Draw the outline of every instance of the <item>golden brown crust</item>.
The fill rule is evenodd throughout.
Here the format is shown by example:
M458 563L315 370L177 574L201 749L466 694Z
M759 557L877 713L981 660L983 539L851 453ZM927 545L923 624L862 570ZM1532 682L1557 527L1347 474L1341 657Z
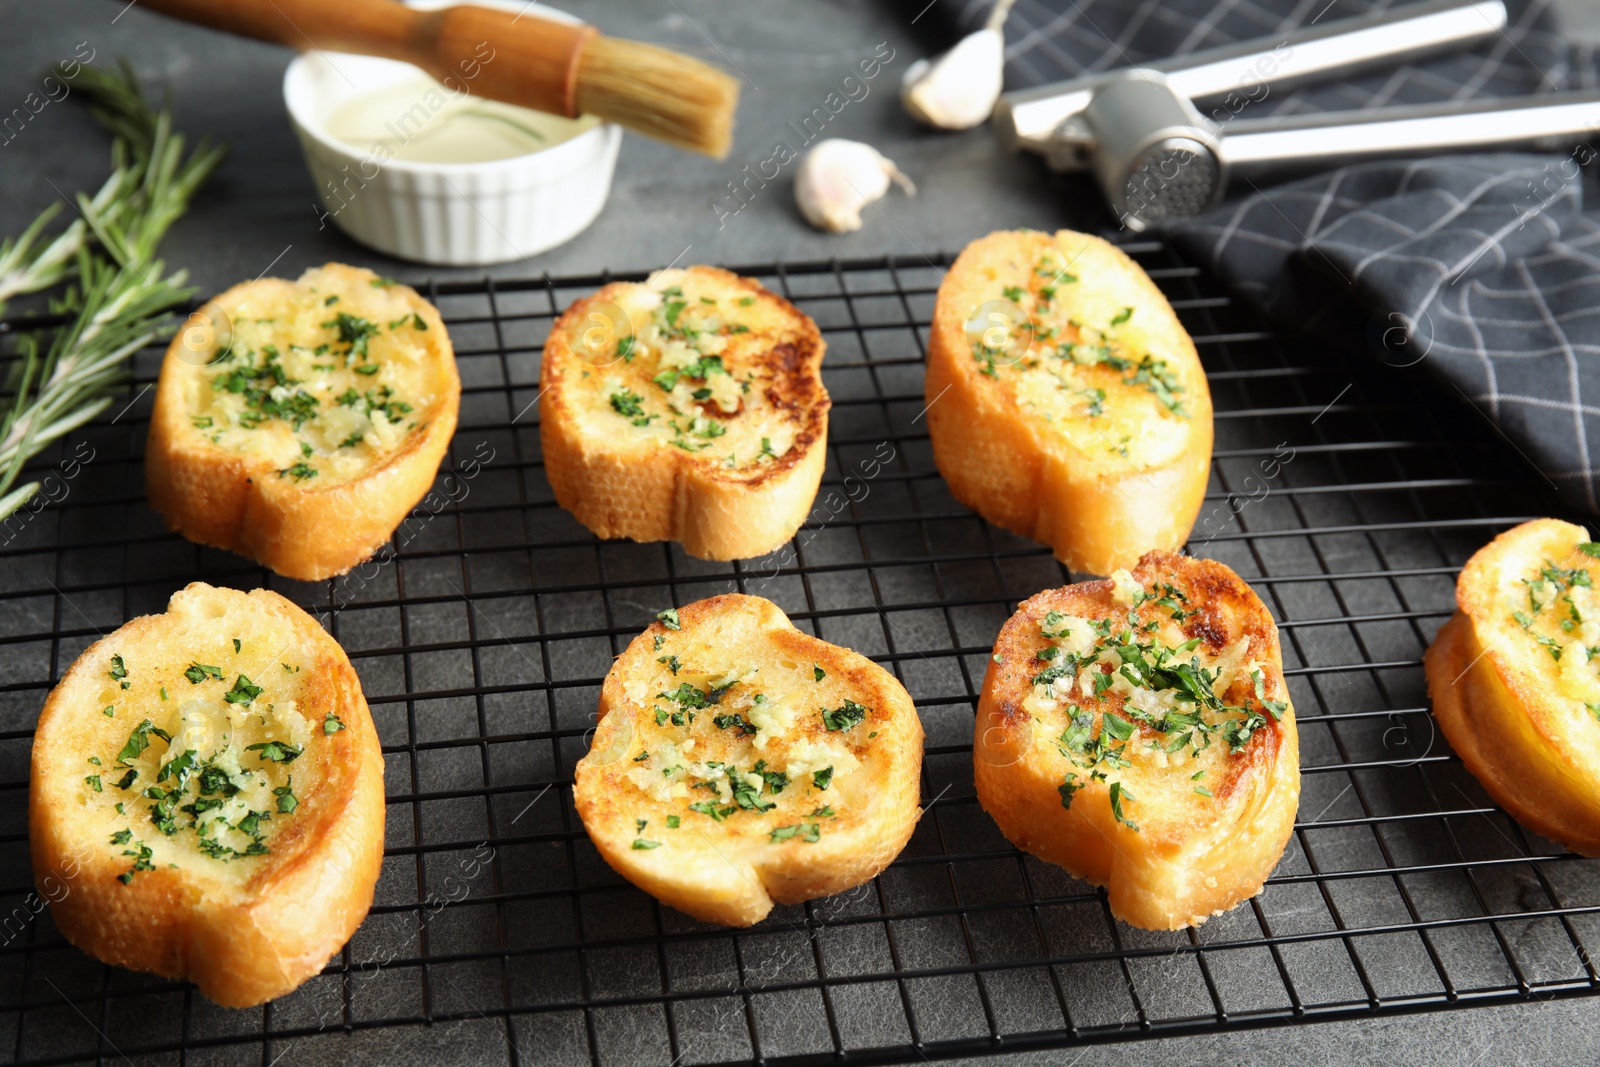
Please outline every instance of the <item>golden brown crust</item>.
M385 284L384 300L397 301L427 324L431 382L437 392L434 404L412 414L419 427L356 478L298 480L277 475L277 464L266 456L241 453L212 444L193 424L184 396L188 379L219 369L198 364L189 333L181 330L167 350L157 388L146 453L146 486L151 505L174 529L190 540L234 551L293 579L316 580L339 574L371 556L429 490L456 428L461 387L449 338L436 309L408 286ZM267 278L238 285L211 300L201 313L225 323L241 302L296 289L315 273L326 291L336 289L350 297L342 306L353 307L380 278L370 270L330 263L296 282Z
M723 358L738 377L748 373L766 411L792 437L788 448L775 458L756 463L741 455L736 468L725 467L722 447L690 437L690 443L704 452L689 452L633 431L627 420L608 412L604 397L595 394L602 376L653 398L659 389L650 379L657 365L648 358L628 361L586 359L580 351L582 333L595 322L618 317L618 310L645 285L617 282L572 305L555 323L545 347L541 371L540 432L546 473L558 502L598 536L643 541L678 540L691 555L716 560L755 557L776 549L794 535L811 509L825 464L830 402L819 373L825 345L814 321L758 282L717 268L695 266L683 270L659 272L647 285L692 284L717 292L725 310L749 300L739 311L759 323L755 329L727 337L731 347ZM733 413L702 402L696 412L726 428L747 416L748 399ZM619 327L638 336L650 314L627 307L628 322Z
M1277 633L1269 614L1249 586L1222 564L1157 551L1145 554L1130 579L1154 596L1137 610L1140 623L1159 620L1168 640L1197 639L1201 659L1230 664L1219 695L1228 705L1257 707L1249 665L1261 673L1264 699L1283 703L1276 718L1266 713L1240 751L1231 753L1219 730L1204 747L1196 740L1165 751L1183 727L1161 732L1131 713L1127 695L1114 688L1097 698L1067 680L1058 700L1040 703L1033 681L1047 665L1036 654L1049 645L1040 628L1051 612L1090 621L1110 619L1115 632L1125 627L1130 601L1117 601L1113 581L1093 581L1042 592L1022 604L999 634L980 698L974 744L974 772L979 800L1012 844L1107 889L1113 914L1135 926L1160 930L1195 925L1257 893L1280 858L1293 827L1299 792L1298 738L1282 669ZM1135 729L1123 752L1130 767L1068 751L1063 736L1075 708L1092 715L1094 735L1100 737L1107 709L1128 717ZM1168 584L1186 596L1171 607L1156 603ZM1112 811L1111 785L1121 786L1122 819ZM1094 673L1112 668L1086 660L1082 669ZM1063 784L1078 786L1064 806ZM1197 612L1174 623L1170 611ZM1196 792L1196 780L1213 795Z
M315 974L348 940L369 910L382 859L385 811L382 754L359 681L342 649L302 610L270 590L240 593L195 583L175 596L168 614L136 618L85 650L47 700L35 731L29 801L29 836L36 882L66 940L107 963L194 981L209 998L224 1006L247 1007L280 996ZM174 636L197 603L216 626L263 621L285 640L281 655L300 661L293 681L299 712L312 722L312 740L290 766L298 807L276 817L268 855L219 860L190 851L176 868L162 864L130 874L129 842L111 841L119 826L162 844L138 790L117 793L110 756L142 715L158 717L177 700L161 705L155 693L164 686L180 699L190 687L182 672L192 662L177 649ZM102 795L122 797L134 814L113 820L109 812L85 804L85 753L105 752ZM105 718L100 706L107 664L114 654L126 657L135 688L115 699L129 708L120 718ZM329 735L319 727L330 713L345 727Z
M930 340L925 391L929 431L937 465L956 498L995 524L1047 544L1069 568L1100 574L1131 565L1148 549L1179 549L1191 530L1206 489L1212 446L1212 408L1206 380L1193 344L1158 288L1122 251L1098 238L1063 230L1058 233L998 232L975 241L962 252L940 286ZM1126 370L1109 363L1071 368L1069 377L1082 388L1104 390L1103 413L1044 416L1018 402L1021 369L1063 363L1053 354L1064 339L1097 345L1104 329L1117 357L1130 360ZM1027 314L1039 331L1024 332L1020 346L998 357L991 375L975 351L968 323L986 307L1003 301ZM1146 352L1160 355L1186 417L1178 416L1142 384L1126 385ZM1003 295L1021 289L1026 294L1019 304ZM1113 328L1112 323L1128 307L1133 314ZM1052 289L1051 299L1039 303L1044 287ZM1082 331L1067 320L1091 325Z
M602 856L621 875L671 906L708 922L746 927L764 918L775 903L790 904L837 893L871 879L888 865L907 843L918 819L923 732L912 700L891 674L861 655L796 630L778 606L758 597L725 593L678 609L678 630L658 621L636 638L608 673L600 696L599 719L590 751L577 765L574 799L586 829ZM777 805L766 812L726 801L697 774L710 762L732 765L749 774L758 759L790 778L780 790L763 789L756 802ZM688 682L710 693L712 680L730 670L748 672L681 728L657 715L681 710L660 691ZM718 726L713 717L732 714L760 724L754 696L768 697L766 708L793 713L750 737L739 724ZM863 719L844 730L828 730L821 711L842 706L847 698L868 709ZM774 829L817 826L815 842L798 835L772 841ZM717 817L688 805L709 802L727 814ZM827 764L828 785L818 789L812 774ZM688 768L658 778L657 762ZM678 670L659 665L671 656ZM634 847L641 838L657 845Z
M1459 609L1440 631L1425 656L1425 668L1435 717L1448 742L1489 794L1519 822L1583 855L1600 855L1600 728L1590 704L1600 701L1600 684L1584 653L1586 625L1551 630L1570 640L1557 660L1535 635L1544 631L1543 611L1531 613L1529 580L1537 580L1544 568L1587 568L1595 560L1576 548L1590 539L1582 526L1548 519L1528 522L1503 533L1471 557L1456 585ZM1580 592L1581 606L1560 600L1560 593L1547 583L1540 598L1567 621L1569 608L1587 621L1591 600ZM1514 611L1533 622L1533 634L1521 625Z

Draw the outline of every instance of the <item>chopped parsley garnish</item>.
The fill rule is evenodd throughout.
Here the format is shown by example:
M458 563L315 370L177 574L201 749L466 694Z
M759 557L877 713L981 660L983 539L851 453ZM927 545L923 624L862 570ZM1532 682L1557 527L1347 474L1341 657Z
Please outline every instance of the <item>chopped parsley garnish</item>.
M129 870L118 876L119 881L126 885L132 882L136 872L147 871L155 869L151 860L153 856L152 850L141 842L138 842L135 849L125 850L122 855L134 857L134 863Z
M262 688L253 684L248 677L240 674L231 690L224 695L224 700L232 704L247 706L262 692Z
M319 471L303 461L286 468L275 471L279 477L291 476L297 481L303 481L318 475Z
M821 667L814 664L814 675L815 681L821 682L826 676L826 672Z
M300 386L300 381L289 377L279 361L279 354L274 346L266 345L261 350L263 361L258 367L248 361L212 378L212 389L242 396L246 410L239 417L239 424L246 429L254 428L264 421L275 418L290 422L294 430L298 431L303 423L314 416L319 406L317 398L296 387L291 393L290 386Z
M108 673L111 678L122 683L127 677L127 672L123 658L119 655L114 655L111 659L111 667ZM125 683L122 688L128 688Z
M680 621L678 612L676 608L669 608L657 614L657 619L665 625L668 629L675 630L681 629Z
M289 764L301 754L302 750L282 741L268 741L247 746L247 751L259 751L261 760Z
M736 713L732 713L717 716L713 719L714 725L721 729L737 729L741 734L753 735L758 732L757 728L749 723L743 716Z
M847 698L842 707L835 709L823 709L822 714L826 729L830 731L846 731L861 723L871 710Z
M144 719L131 733L128 740L116 758L116 762L126 764L141 755L149 745L149 734L153 733L170 744L171 736L163 730L155 726L150 719Z
M103 791L101 779L99 775L91 775L84 778L85 782L93 791L98 793Z
M292 777L291 775L285 785L277 787L272 790L273 794L277 799L277 811L283 815L293 813L299 803L292 790Z
M680 827L681 821L678 815L673 814L666 817L666 824L669 829L676 829Z
M1109 788L1109 798L1111 810L1114 818L1131 829L1138 831L1138 826L1127 818L1122 810L1124 801L1132 802L1137 799L1124 788L1121 782L1112 782Z
M1114 327L1122 324L1130 320L1134 313L1135 308L1131 307L1125 307L1111 319L1110 325Z
M833 767L829 766L812 773L813 785L817 790L828 790L834 771Z
M192 684L199 684L208 677L219 681L223 679L223 673L219 667L201 664L192 661L190 667L185 670L184 675Z
M711 801L702 801L689 804L690 810L702 813L707 815L716 821L723 821L729 815L736 811L737 807L731 805L722 809Z
M769 843L775 843L797 837L812 844L820 840L820 825L816 823L803 823L773 829L769 834Z
M657 696L679 704L682 709L700 709L712 706L722 695L723 690L703 690L687 682L681 682L676 690L662 692Z
M341 341L350 346L346 354L347 360L354 357L367 358L369 340L378 333L378 327L371 321L339 311L334 319L320 324L325 328L335 328Z
M640 838L636 838L632 843L633 850L645 850L654 849L660 847L661 843L657 841Z
M1062 808L1070 809L1074 795L1083 787L1083 783L1077 774L1069 772L1063 784L1057 787L1061 800Z
M758 760L752 769L754 773L758 775L763 779L767 789L774 794L781 793L790 782L786 773L767 769L765 760Z
M346 728L344 723L338 718L334 712L330 710L327 714L323 723L323 729L325 736L329 736Z
M657 416L646 413L641 406L643 398L628 389L624 388L610 394L610 405L617 414L632 420L632 425L640 427L646 426Z

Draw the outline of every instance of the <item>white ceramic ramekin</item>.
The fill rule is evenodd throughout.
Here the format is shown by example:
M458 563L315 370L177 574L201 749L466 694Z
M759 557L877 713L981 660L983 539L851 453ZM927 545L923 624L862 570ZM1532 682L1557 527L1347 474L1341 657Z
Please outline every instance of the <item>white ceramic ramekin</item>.
M284 99L324 210L321 217L364 244L400 258L441 265L481 265L522 259L566 242L587 227L600 212L608 195L621 139L621 128L603 122L560 144L527 155L487 162L440 164L378 159L372 151L334 139L325 132L325 118L352 98L416 75L408 64L373 57L312 52L293 59L284 77ZM473 0L519 12L528 6L509 0ZM417 0L411 5L432 9L451 5L454 0ZM574 21L563 13L535 6L544 17Z

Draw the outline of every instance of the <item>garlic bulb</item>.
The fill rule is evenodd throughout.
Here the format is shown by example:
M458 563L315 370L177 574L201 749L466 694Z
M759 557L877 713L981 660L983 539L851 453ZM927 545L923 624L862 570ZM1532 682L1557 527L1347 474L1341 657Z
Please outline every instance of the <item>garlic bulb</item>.
M893 163L868 144L841 139L827 139L816 144L802 160L796 172L795 195L800 212L811 225L826 231L836 233L858 230L862 225L861 214L862 208L886 195L892 180L909 195L915 195L915 185Z
M990 116L1002 89L1004 58L1003 22L1014 0L998 0L983 28L967 36L948 52L934 58L918 60L905 73L901 89L901 101L913 118L927 125L947 130L963 130L977 126Z

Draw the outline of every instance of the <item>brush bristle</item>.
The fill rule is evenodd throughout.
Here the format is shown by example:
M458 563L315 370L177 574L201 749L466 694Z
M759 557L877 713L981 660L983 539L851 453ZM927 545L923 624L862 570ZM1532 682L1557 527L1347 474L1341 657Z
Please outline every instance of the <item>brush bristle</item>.
M725 73L698 60L659 47L597 35L586 44L580 58L576 90L577 110L618 124L670 144L721 159L725 157L731 145L733 116L739 92L738 81Z

